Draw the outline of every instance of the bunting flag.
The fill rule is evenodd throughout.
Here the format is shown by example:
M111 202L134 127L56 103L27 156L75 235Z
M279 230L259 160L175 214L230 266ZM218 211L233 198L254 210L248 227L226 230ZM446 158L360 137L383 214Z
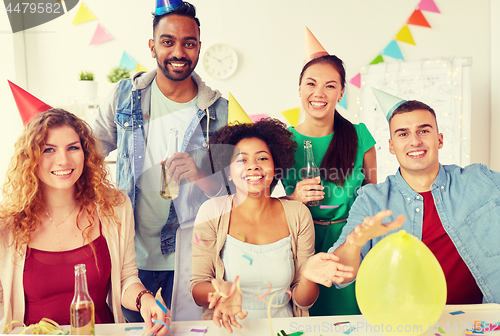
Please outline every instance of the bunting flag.
M89 45L95 45L103 43L109 41L113 39L112 35L99 23L98 24L91 41Z
M228 105L228 124L233 124L237 122L242 123L248 123L253 124L253 122L233 96L230 92L229 94Z
M431 12L440 13L440 12L434 1L435 0L421 0L419 4L416 9L423 11L427 11Z
M269 116L266 114L254 114L256 115L251 115L249 116L251 120L255 123L261 120L261 119L265 119Z
M121 58L119 66L124 68L127 70L131 70L137 67L138 64L137 61L126 52L124 51Z
M403 56L399 47L396 41L394 40L392 40L385 48L382 52L382 55L385 55L393 58L398 59L404 60Z
M298 125L300 113L300 108L295 108L281 112L286 119L290 125L290 126L295 127Z
M378 54L376 58L371 62L368 64L372 65L380 63L383 63L384 61L383 56L380 54Z
M400 30L396 36L395 40L402 42L408 43L409 44L416 45L413 38L408 26L408 25L405 24L401 30Z
M81 5L72 23L73 24L79 24L90 21L95 20L96 18L84 2L81 2Z
M359 88L361 87L361 76L359 72L357 75L352 78L349 82L355 86ZM344 96L345 98L345 95Z
M143 71L147 72L148 70L141 65L139 64L137 64L137 66L135 70L136 73L142 71Z
M416 9L410 17L407 22L407 24L415 25L420 26L432 28L431 27L430 25L423 14L420 10Z
M344 94L340 102L339 101L339 105L345 109L346 111L347 109L347 102L346 97L347 95L345 91ZM359 73L356 77L360 75Z

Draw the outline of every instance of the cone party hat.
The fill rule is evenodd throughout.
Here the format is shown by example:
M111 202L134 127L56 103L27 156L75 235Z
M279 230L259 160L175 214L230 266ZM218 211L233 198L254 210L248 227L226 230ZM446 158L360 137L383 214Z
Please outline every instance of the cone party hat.
M237 122L242 123L246 123L253 124L252 120L250 118L235 99L231 93L229 93L228 106L228 124L233 124Z
M30 121L38 114L42 112L46 111L52 108L51 106L45 103L34 96L28 92L8 80L10 87L18 109L22 119L24 126Z
M304 61L304 65L313 59L328 55L328 53L325 49L312 33L306 25L305 40Z
M155 15L163 15L172 11L176 9L179 5L183 3L183 1L181 0L156 0L156 4Z
M393 113L399 106L407 101L402 99L375 88L372 88L372 90L379 104L379 105L386 117L388 122Z

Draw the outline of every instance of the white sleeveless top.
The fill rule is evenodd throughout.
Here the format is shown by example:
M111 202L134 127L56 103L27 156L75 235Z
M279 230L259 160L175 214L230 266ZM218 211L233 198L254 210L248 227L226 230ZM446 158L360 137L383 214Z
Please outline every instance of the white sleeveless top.
M289 290L295 274L295 269L292 252L290 236L270 244L264 245L255 245L243 242L233 237L228 234L220 255L224 265L225 281L233 281L239 275L240 287L244 295L242 299L242 311L248 311L248 318L267 318L267 305L261 300L257 300L259 290L261 296L265 294L269 288L269 283L272 283L272 291L263 299L268 302L274 292L281 291L273 297L272 305L284 305L289 299L289 294L283 290ZM294 317L291 302L279 308L271 308L271 317Z

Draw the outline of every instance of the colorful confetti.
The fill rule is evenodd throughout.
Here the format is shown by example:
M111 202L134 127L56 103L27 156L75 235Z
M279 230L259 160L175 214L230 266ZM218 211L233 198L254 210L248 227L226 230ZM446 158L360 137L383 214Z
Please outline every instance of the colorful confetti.
M249 260L251 266L253 262L252 258L245 254L241 256Z
M320 205L320 209L326 209L337 208L340 206L338 205Z
M464 314L464 312L460 310L458 311L450 312L451 316L452 315Z

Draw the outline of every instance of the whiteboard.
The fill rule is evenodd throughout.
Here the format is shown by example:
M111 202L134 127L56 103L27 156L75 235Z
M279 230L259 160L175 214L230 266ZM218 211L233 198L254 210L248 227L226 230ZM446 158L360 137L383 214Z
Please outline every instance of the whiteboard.
M378 170L377 177L377 182L383 182L388 175L395 174L399 166L395 156L390 153L388 148L389 130L387 121L376 100L371 88L376 88L406 100L419 100L433 108L436 113L439 132L443 133L444 145L438 154L441 164L455 164L463 166L470 164L470 143L471 131L470 127L471 111L471 58L453 57L411 62L400 61L389 63L381 63L363 67L361 71L361 106L359 111L361 120L369 129L376 141L377 163Z

